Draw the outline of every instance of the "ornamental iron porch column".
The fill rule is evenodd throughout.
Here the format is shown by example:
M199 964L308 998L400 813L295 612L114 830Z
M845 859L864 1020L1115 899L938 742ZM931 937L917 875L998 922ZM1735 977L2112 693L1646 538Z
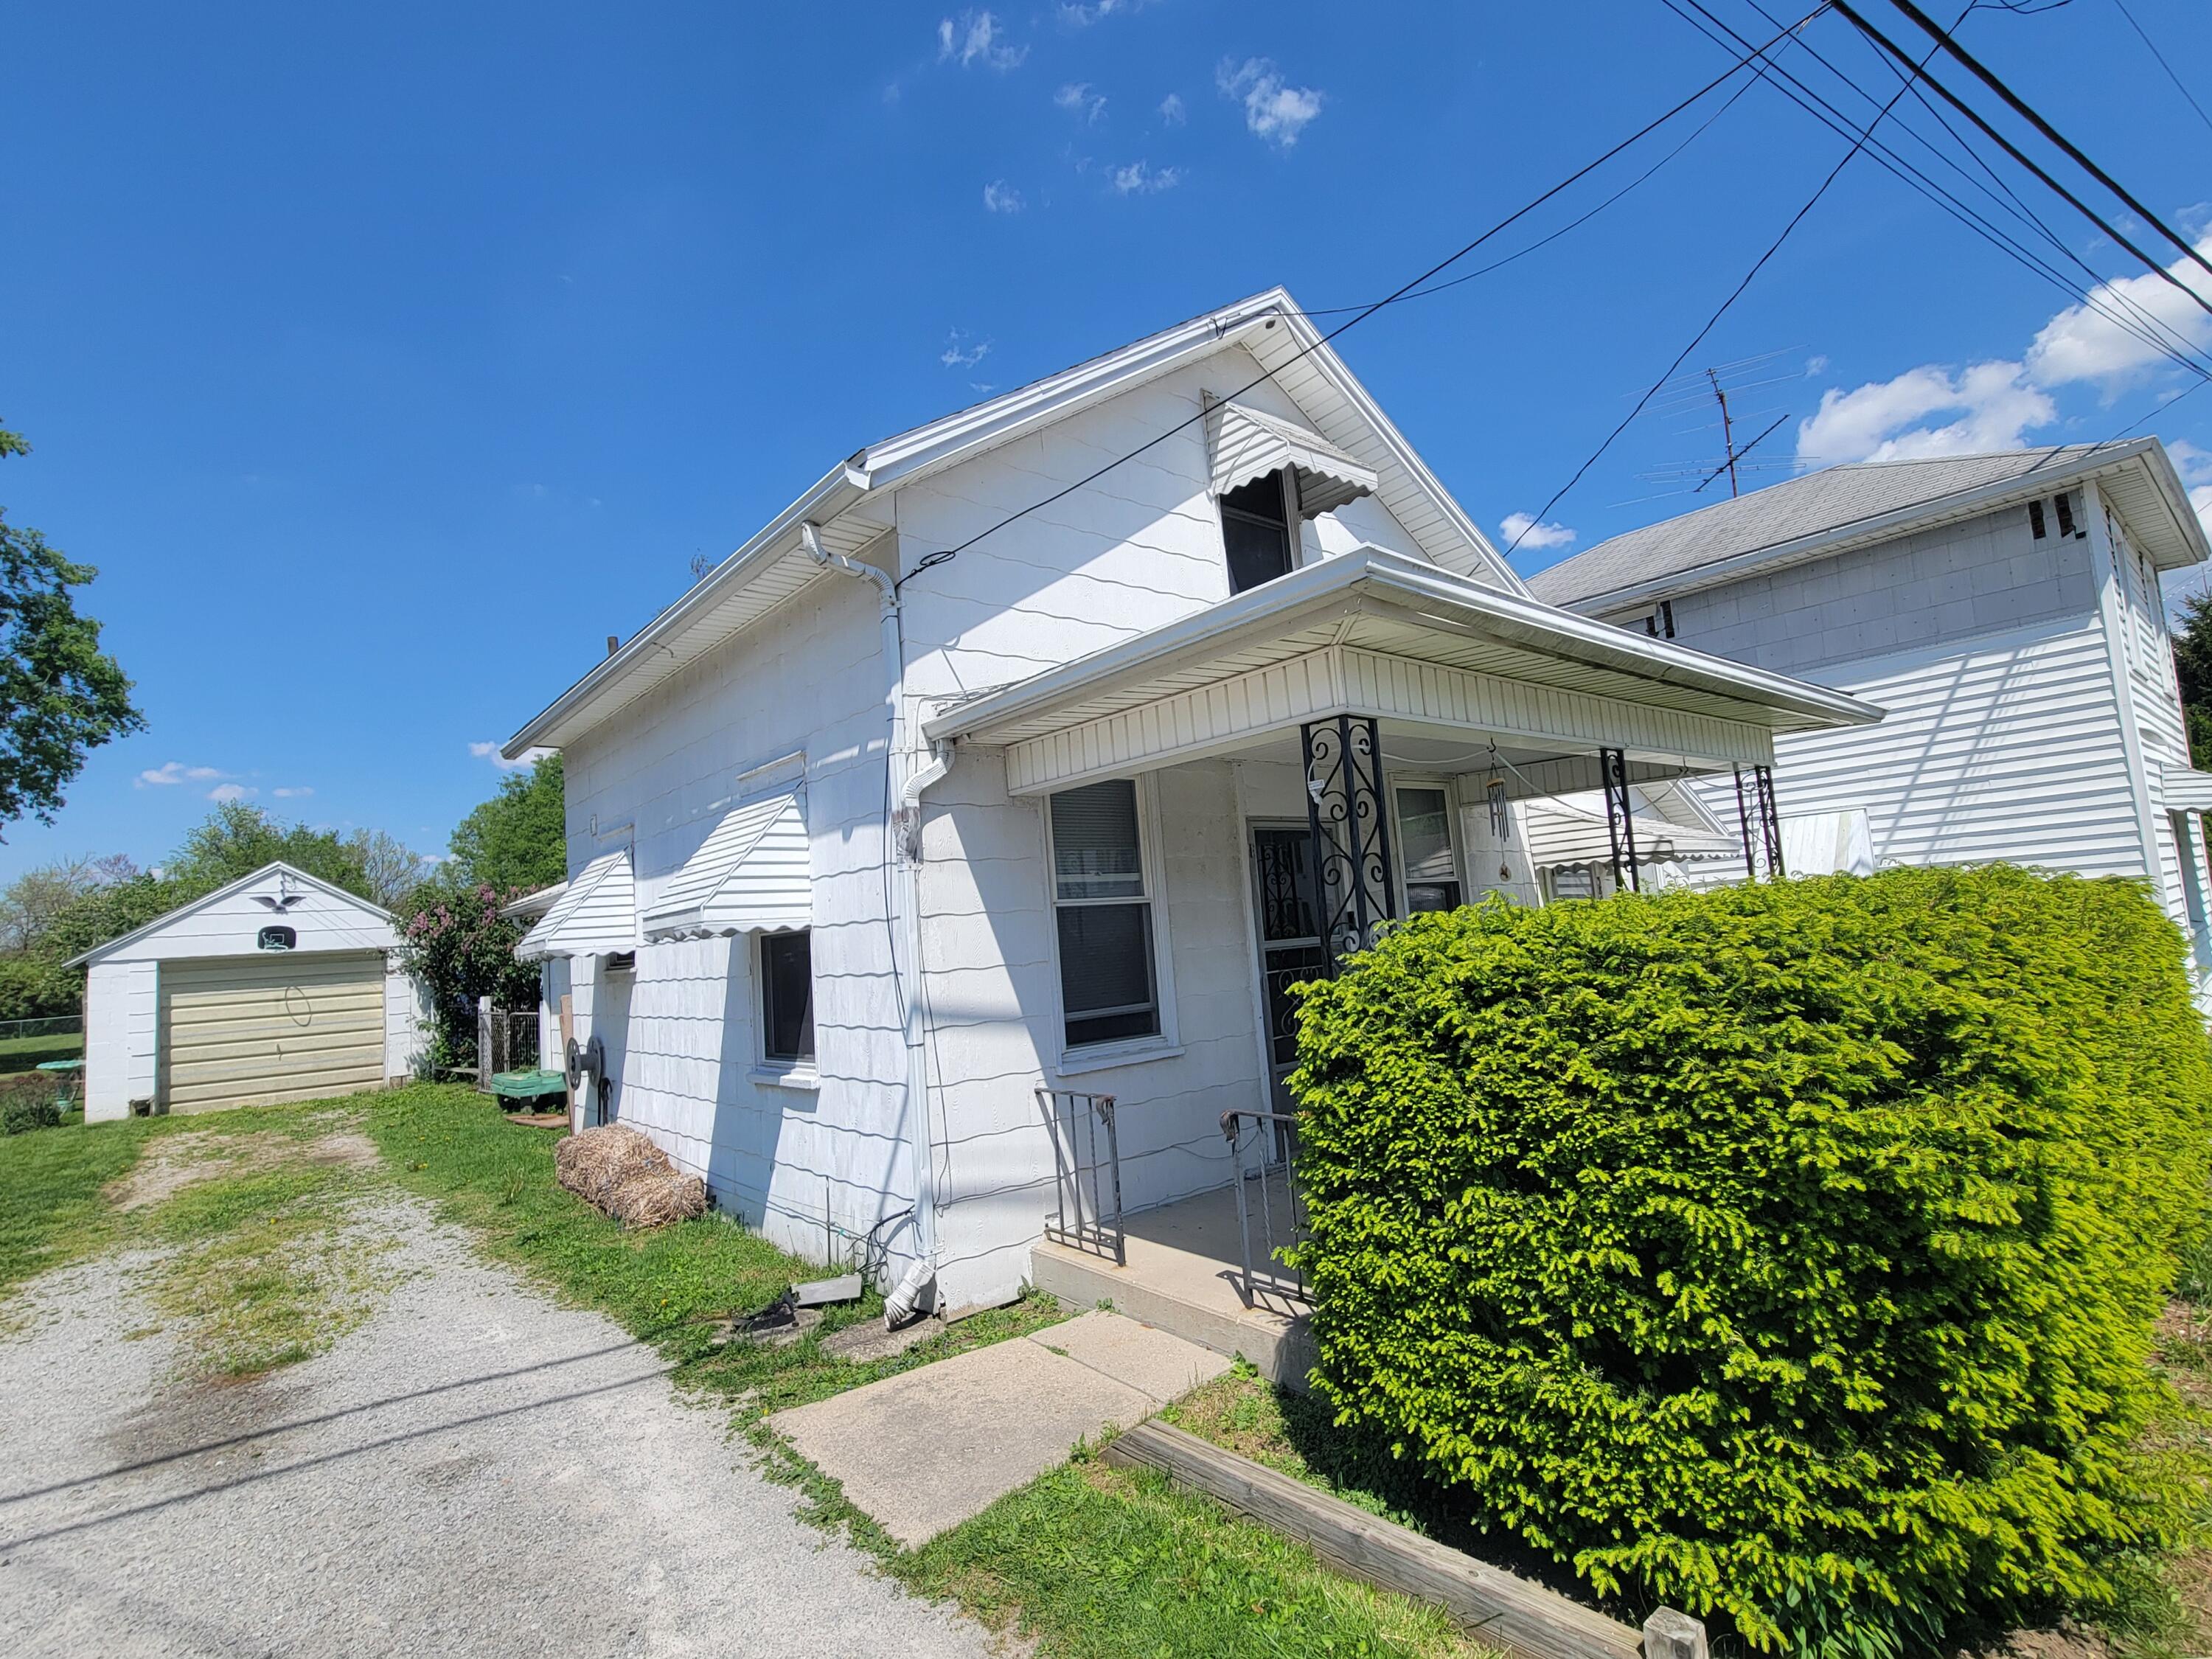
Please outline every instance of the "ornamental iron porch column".
M1334 975L1341 959L1374 943L1381 923L1395 917L1387 808L1383 799L1381 750L1376 719L1346 715L1302 726L1301 737L1315 875L1319 887L1320 921L1328 972Z
M1744 771L1740 765L1734 771L1741 834L1747 880L1756 882L1761 878L1759 854L1763 854L1765 879L1771 880L1786 875L1771 767L1762 764L1753 767L1753 788L1747 797ZM1755 842L1753 834L1754 813L1759 833Z
M1632 891L1641 891L1634 838L1632 810L1625 750L1619 748L1601 748L1599 756L1611 846L1613 871L1617 891L1623 883L1624 860L1626 870L1626 884Z

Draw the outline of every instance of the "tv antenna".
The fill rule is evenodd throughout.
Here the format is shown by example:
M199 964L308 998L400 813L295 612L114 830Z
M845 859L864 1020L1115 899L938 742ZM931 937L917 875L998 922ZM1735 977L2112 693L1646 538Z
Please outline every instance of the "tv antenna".
M1676 484L1675 493L1699 494L1725 474L1729 483L1731 497L1740 496L1744 473L1789 468L1790 462L1749 459L1790 417L1771 405L1745 412L1741 393L1801 379L1795 374L1774 374L1747 380L1740 377L1767 367L1795 348L1786 348L1738 361L1694 371L1674 384L1656 412L1677 417L1690 416L1709 398L1718 407L1718 422L1691 430L1720 430L1723 439L1721 458L1672 463L1638 475L1648 481ZM1745 442L1735 437L1737 425L1771 416L1776 416Z

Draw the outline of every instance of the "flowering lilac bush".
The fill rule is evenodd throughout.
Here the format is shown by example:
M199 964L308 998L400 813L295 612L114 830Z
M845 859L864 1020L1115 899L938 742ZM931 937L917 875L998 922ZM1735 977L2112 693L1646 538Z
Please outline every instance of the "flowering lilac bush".
M430 1062L434 1073L477 1064L476 1009L478 999L488 994L500 1008L534 1006L540 993L538 968L515 959L513 949L526 930L522 924L500 916L500 907L518 896L520 890L502 892L487 884L463 890L431 883L416 890L404 908L401 930L404 958L428 989L434 1011Z

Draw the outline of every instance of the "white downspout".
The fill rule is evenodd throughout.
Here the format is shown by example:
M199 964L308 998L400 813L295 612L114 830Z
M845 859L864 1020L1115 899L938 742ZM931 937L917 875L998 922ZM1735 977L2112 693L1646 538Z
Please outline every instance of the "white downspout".
M903 1030L907 1054L906 1099L915 1177L915 1219L919 1261L896 1293L911 1302L933 1277L937 1249L933 1149L927 1122L927 1089L920 963L918 833L908 841L905 826L918 822L919 796L951 769L948 748L890 792L893 804L884 825L884 856L890 860L895 895L889 925L896 957L903 959L904 971L896 975L903 994ZM896 582L885 572L824 547L817 524L808 520L800 524L801 547L819 567L874 583L878 593L882 651L890 667L886 769L894 781L905 757L903 645L900 601Z

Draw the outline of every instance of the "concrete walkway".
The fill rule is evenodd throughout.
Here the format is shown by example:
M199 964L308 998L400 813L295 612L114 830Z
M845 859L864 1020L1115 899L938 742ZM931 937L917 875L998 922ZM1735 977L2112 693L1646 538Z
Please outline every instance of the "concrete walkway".
M776 1415L769 1420L805 1456L842 1485L846 1498L908 1547L918 1547L1066 1458L1078 1443L1112 1426L1132 1427L1184 1392L1225 1371L1231 1362L1218 1353L1117 1314L1097 1310L1018 1339L984 1347Z

